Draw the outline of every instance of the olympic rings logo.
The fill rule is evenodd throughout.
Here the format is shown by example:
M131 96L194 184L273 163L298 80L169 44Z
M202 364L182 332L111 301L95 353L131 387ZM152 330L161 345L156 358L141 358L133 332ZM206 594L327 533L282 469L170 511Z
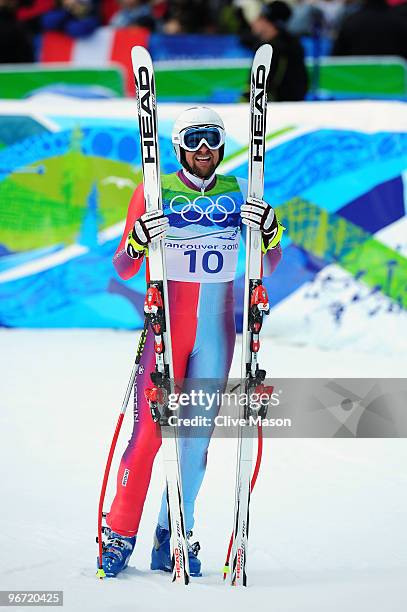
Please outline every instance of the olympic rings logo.
M221 195L217 197L215 201L208 196L197 196L192 202L186 195L180 194L173 197L170 203L170 209L172 213L181 215L182 219L187 222L194 223L201 221L204 216L210 221L214 223L221 223L225 221L230 214L234 213L236 209L236 205L233 199L227 195ZM186 202L180 210L173 208L177 201L181 202ZM209 205L205 207L204 203L198 204L199 200L209 202Z

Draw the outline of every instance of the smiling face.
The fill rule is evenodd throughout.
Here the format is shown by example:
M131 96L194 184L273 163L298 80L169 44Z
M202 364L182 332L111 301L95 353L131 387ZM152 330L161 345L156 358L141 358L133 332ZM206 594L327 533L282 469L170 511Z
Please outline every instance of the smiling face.
M198 151L191 152L189 151L185 151L185 160L192 172L192 173L201 178L209 178L214 172L219 162L219 150L213 150L208 148L206 144L202 144Z

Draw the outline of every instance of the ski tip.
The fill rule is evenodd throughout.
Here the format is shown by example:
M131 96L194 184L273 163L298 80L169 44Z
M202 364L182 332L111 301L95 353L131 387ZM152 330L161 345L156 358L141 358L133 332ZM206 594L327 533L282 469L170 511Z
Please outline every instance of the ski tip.
M138 67L140 63L140 59L144 59L142 60L145 61L145 58L149 58L150 56L149 52L148 51L145 47L138 45L132 47L131 52L131 56L133 67L134 68Z
M223 568L224 580L226 576L224 575L227 575L230 571L229 565L225 565Z
M270 44L266 43L259 47L257 51L256 50L255 58L261 59L262 62L269 64L271 63L271 61L273 53L273 48Z
M96 575L99 579L103 579L107 576L106 575L104 571L103 568L99 568L96 574Z

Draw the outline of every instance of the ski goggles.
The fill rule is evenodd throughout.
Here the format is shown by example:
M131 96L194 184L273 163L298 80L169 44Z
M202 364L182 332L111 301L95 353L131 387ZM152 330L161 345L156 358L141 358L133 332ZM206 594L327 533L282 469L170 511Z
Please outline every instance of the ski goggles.
M215 126L208 126L206 127L193 127L187 128L180 133L180 146L188 151L193 152L198 150L205 143L209 149L215 150L220 148L225 143L225 132L222 128Z

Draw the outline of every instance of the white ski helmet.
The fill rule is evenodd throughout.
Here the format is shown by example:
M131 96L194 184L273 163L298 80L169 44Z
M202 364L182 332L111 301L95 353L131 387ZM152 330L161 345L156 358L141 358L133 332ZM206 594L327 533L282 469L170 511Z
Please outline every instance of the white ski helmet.
M172 132L172 141L177 159L187 170L190 170L185 159L185 151L180 145L180 134L189 127L203 127L215 126L225 130L223 121L217 112L207 107L201 106L197 106L188 109L182 112L175 121ZM218 165L222 161L224 154L224 143L219 149L219 160Z

